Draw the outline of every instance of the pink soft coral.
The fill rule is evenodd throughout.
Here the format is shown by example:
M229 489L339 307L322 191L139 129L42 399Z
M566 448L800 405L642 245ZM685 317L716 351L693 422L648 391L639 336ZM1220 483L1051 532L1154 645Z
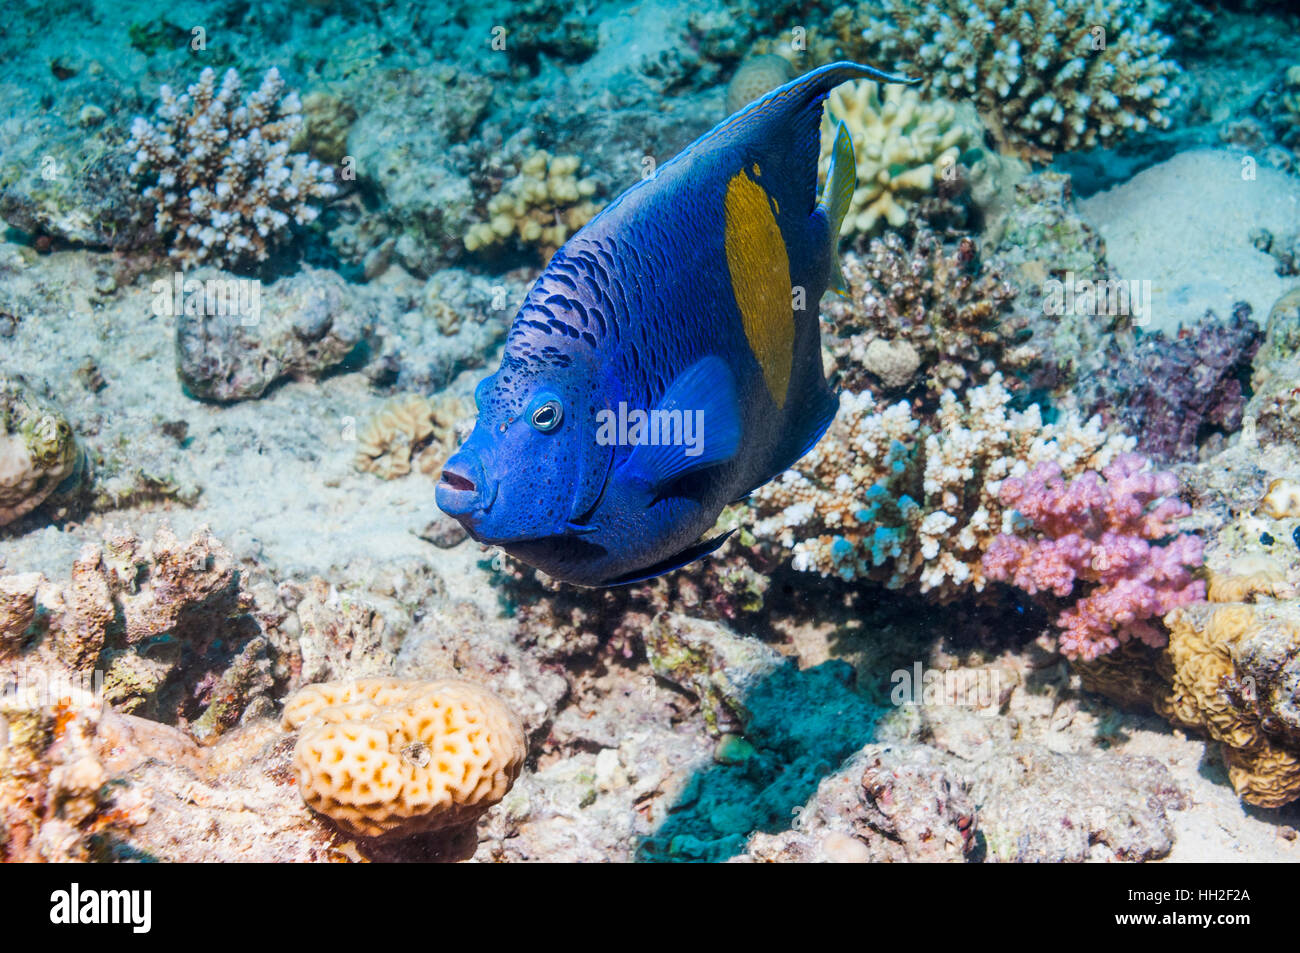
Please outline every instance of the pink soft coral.
M1152 471L1141 454L1125 454L1106 467L1102 476L1091 470L1066 483L1057 464L1041 463L1023 479L1006 479L999 490L1002 504L1013 507L1031 526L1015 535L998 535L982 559L988 578L1009 582L1031 594L1047 591L1061 598L1070 595L1078 582L1092 587L1058 617L1060 650L1069 658L1094 659L1133 637L1155 647L1164 646L1167 636L1149 621L1179 606L1205 597L1205 583L1192 577L1191 569L1203 561L1203 541L1196 535L1176 533L1172 522L1189 514L1191 509L1175 498L1177 479L1171 472Z

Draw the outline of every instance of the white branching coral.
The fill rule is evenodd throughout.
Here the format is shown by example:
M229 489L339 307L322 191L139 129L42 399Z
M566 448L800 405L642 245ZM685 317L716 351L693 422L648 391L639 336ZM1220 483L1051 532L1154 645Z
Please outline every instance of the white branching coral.
M136 151L131 172L153 176L143 194L156 204L155 227L159 236L170 243L171 256L186 267L207 262L231 268L265 260L274 244L283 238L291 223L307 224L319 213L309 202L331 198L336 192L332 170L300 153L290 153L290 143L304 125L297 93L284 94L285 83L274 67L266 73L259 88L240 103L241 81L233 69L226 72L218 90L214 71L209 68L179 97L166 84L160 88L161 103L152 122L140 116L133 121L130 147Z
M1135 445L1132 438L1103 431L1098 417L1085 422L1068 413L1052 424L1044 424L1037 404L1021 412L1009 408L1011 396L996 373L985 386L969 389L964 405L950 390L943 393L933 422L918 421L905 401L881 409L869 392L843 394L837 418L817 447L776 480L757 491L751 499L757 515L754 534L792 551L794 568L847 579L872 578L892 588L916 587L941 599L952 598L965 588L984 589L981 555L998 534L1014 530L1014 511L1005 509L997 496L1003 479L1023 475L1039 462L1055 461L1067 476L1103 467Z
M937 95L973 100L995 137L1005 145L1042 157L1055 152L1089 149L1111 143L1126 134L1169 125L1165 111L1180 93L1173 80L1180 67L1164 56L1171 40L1156 30L1137 5L1120 0L932 0L918 5L914 0L874 0L854 10L840 10L833 19L846 51L923 78L923 88Z
M869 234L886 224L896 228L907 222L909 206L932 192L936 177L954 169L963 150L977 138L974 128L961 122L952 102L924 100L915 90L899 85L885 86L866 80L841 85L828 96L821 132L820 176L825 180L838 122L843 122L853 140L858 182L843 227L844 232Z

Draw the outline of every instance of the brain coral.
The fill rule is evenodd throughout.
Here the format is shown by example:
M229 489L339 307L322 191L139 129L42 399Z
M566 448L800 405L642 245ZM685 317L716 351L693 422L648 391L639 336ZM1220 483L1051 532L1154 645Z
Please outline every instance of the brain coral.
M300 153L290 154L290 143L303 129L301 105L295 92L282 97L285 85L276 69L268 70L258 89L240 104L241 82L233 69L227 71L218 90L214 71L210 67L178 98L167 85L160 88L161 103L154 123L138 116L132 125L133 173L147 173L154 178L143 194L156 204L155 226L159 235L170 242L171 255L184 266L207 262L229 267L265 260L273 243L284 237L292 221L302 225L313 220L318 212L308 202L335 196L331 170Z
M36 509L66 479L75 473L81 457L69 423L53 405L41 400L20 377L0 375L0 527Z
M1169 126L1166 110L1180 93L1173 80L1180 67L1164 57L1171 40L1157 31L1137 5L1120 0L874 0L854 8L839 9L830 24L840 41L837 52L923 77L923 89L946 96L972 99L997 140L1006 146L1043 158L1054 152L1088 149L1112 143L1127 133Z
M1278 601L1260 595L1258 603L1201 603L1174 610L1165 620L1170 630L1169 645L1160 664L1170 682L1168 694L1156 699L1155 708L1173 723L1202 730L1221 745L1232 785L1244 801L1263 807L1277 807L1300 798L1300 717L1297 713L1296 685L1300 680L1300 603L1293 599Z
M867 79L841 85L828 96L821 132L821 157L818 170L824 182L828 169L837 123L843 121L853 141L858 183L843 225L843 232L869 234L886 224L896 228L908 221L908 207L931 192L936 176L954 168L964 148L977 136L973 128L959 121L955 105L945 101L927 101L913 89L895 84L883 87Z
M468 824L505 796L521 770L527 746L519 721L500 699L482 687L461 680L418 681L373 677L348 683L324 683L305 687L287 702L282 723L300 731L293 757L305 803L353 836L407 835Z

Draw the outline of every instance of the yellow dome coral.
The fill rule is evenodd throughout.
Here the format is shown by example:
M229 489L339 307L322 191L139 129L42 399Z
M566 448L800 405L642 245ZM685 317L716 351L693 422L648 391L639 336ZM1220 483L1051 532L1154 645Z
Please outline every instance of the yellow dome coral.
M496 695L473 683L453 679L428 682L373 677L348 683L324 683L305 687L287 702L283 719L285 727L301 729L293 757L304 802L353 836L407 835L468 824L505 796L520 772L526 751L525 736L517 718Z
M819 175L825 181L837 122L844 122L853 141L857 171L857 186L842 231L871 234L883 222L895 228L906 223L909 205L932 190L936 177L955 165L964 148L976 138L974 128L960 121L956 105L943 100L926 101L913 89L897 85L883 87L866 79L842 85L829 95L823 120Z
M793 78L793 69L787 60L775 54L761 54L745 60L737 69L726 89L726 109L728 116L786 83Z

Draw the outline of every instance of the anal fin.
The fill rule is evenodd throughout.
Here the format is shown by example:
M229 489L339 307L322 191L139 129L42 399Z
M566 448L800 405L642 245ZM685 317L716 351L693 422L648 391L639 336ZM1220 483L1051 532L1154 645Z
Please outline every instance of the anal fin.
M731 536L734 529L714 538L700 541L682 551L647 568L633 571L606 581L602 585L611 587L641 582L683 567L714 552Z

